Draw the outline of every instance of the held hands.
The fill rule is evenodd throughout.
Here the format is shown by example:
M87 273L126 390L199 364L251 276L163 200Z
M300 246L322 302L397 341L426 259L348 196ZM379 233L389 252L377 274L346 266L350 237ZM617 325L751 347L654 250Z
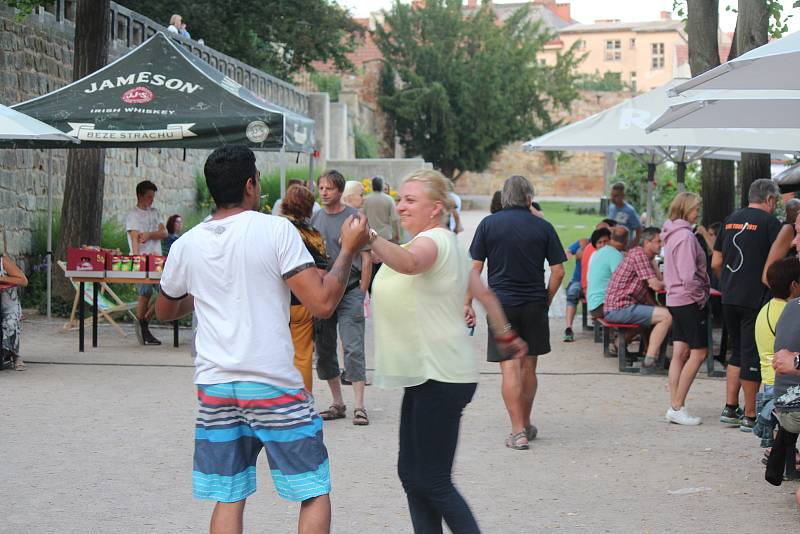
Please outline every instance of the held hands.
M504 343L498 341L497 344L501 353L512 356L513 359L522 359L527 355L528 349L527 343L521 338L517 336L512 341Z
M356 216L350 215L343 223L341 229L341 248L351 253L356 253L366 245L369 241L369 229L366 217L362 216Z
M141 232L139 233L138 234L138 243L143 244L150 240L150 232Z
M795 369L794 364L795 352L792 352L786 349L782 349L777 352L774 355L772 363L773 368L780 374L793 374L797 372Z

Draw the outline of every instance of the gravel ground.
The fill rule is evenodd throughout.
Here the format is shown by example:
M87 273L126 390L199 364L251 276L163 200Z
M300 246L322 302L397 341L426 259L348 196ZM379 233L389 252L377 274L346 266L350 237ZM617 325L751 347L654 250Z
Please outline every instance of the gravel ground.
M618 375L615 360L605 359L589 333L580 333L573 345L560 342L563 319L551 319L553 352L540 360L541 377L534 418L541 432L530 451L511 451L502 446L508 427L496 365L484 363L477 395L465 412L454 476L485 532L725 532L758 530L762 534L797 531L800 517L793 495L797 482L774 488L764 481L757 438L716 422L724 399L724 380L699 377L687 399L690 410L705 419L700 427L671 426L662 420L668 401L665 376ZM192 363L187 351L188 332L182 332L182 347L139 347L132 333L124 339L107 327L100 328L100 347L77 353L77 334L60 332L61 323L32 317L23 326L23 352L30 364L27 372L0 371L0 500L3 504L0 532L158 532L206 532L212 504L191 498L191 464L195 404ZM411 532L406 504L395 470L400 391L367 389L367 405L372 423L369 427L354 427L348 419L325 424L325 437L331 458L333 482L333 531L338 533ZM260 461L259 490L251 499L246 514L246 532L294 532L298 506L281 501L274 492L263 456ZM323 384L315 383L318 407L325 408L331 399ZM474 340L482 355L486 339L485 323L480 321ZM467 212L465 217L472 228L481 214ZM166 328L156 333L165 342L171 335Z

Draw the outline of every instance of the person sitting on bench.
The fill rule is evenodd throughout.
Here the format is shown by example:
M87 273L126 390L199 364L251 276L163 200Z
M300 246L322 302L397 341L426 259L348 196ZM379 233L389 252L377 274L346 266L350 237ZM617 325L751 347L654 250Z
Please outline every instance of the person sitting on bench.
M636 324L645 329L652 327L644 361L640 372L648 373L655 370L657 356L661 346L669 331L673 319L666 307L656 305L651 291L662 291L665 287L660 275L653 265L653 260L661 249L662 244L659 228L649 227L642 230L642 245L631 248L611 276L604 302L604 319L610 323L625 324Z

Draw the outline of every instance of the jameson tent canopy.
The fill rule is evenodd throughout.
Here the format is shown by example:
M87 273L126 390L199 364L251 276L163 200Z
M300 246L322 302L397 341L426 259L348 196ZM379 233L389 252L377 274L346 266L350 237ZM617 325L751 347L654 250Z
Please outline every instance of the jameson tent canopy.
M268 102L186 51L160 31L125 55L101 69L58 90L12 107L16 110L31 116L81 140L81 148L111 147L214 148L223 144L243 144L255 149L310 153L314 146L314 120ZM56 146L39 141L37 148Z

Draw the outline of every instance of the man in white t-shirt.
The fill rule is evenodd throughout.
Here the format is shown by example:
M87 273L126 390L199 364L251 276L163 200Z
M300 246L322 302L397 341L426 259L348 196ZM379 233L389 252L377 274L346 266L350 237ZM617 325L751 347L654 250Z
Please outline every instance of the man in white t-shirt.
M129 250L131 255L148 254L162 255L161 240L169 236L159 211L152 206L157 190L156 185L149 180L145 180L136 185L137 205L126 217L126 227ZM154 285L146 284L136 284L138 298L137 313L138 322L135 329L139 343L145 345L161 345L160 341L153 336L149 329L149 320L153 314L153 308L150 304L150 300L153 293Z
M270 473L280 496L300 503L299 532L328 532L330 527L330 478L327 451L322 440L322 422L298 370L293 366L294 352L289 326L290 290L314 316L330 317L344 294L352 262L369 239L366 217L347 217L342 226L341 254L325 277L318 272L297 231L287 219L259 213L260 197L259 175L252 150L240 145L228 145L215 150L207 159L204 170L208 188L218 208L212 217L189 231L173 244L161 280L161 293L155 307L160 320L174 320L194 310L197 318L195 382L200 406L195 431L193 492L196 498L217 501L211 520L211 532L241 532L245 499L256 490L256 460L262 447L266 447Z

